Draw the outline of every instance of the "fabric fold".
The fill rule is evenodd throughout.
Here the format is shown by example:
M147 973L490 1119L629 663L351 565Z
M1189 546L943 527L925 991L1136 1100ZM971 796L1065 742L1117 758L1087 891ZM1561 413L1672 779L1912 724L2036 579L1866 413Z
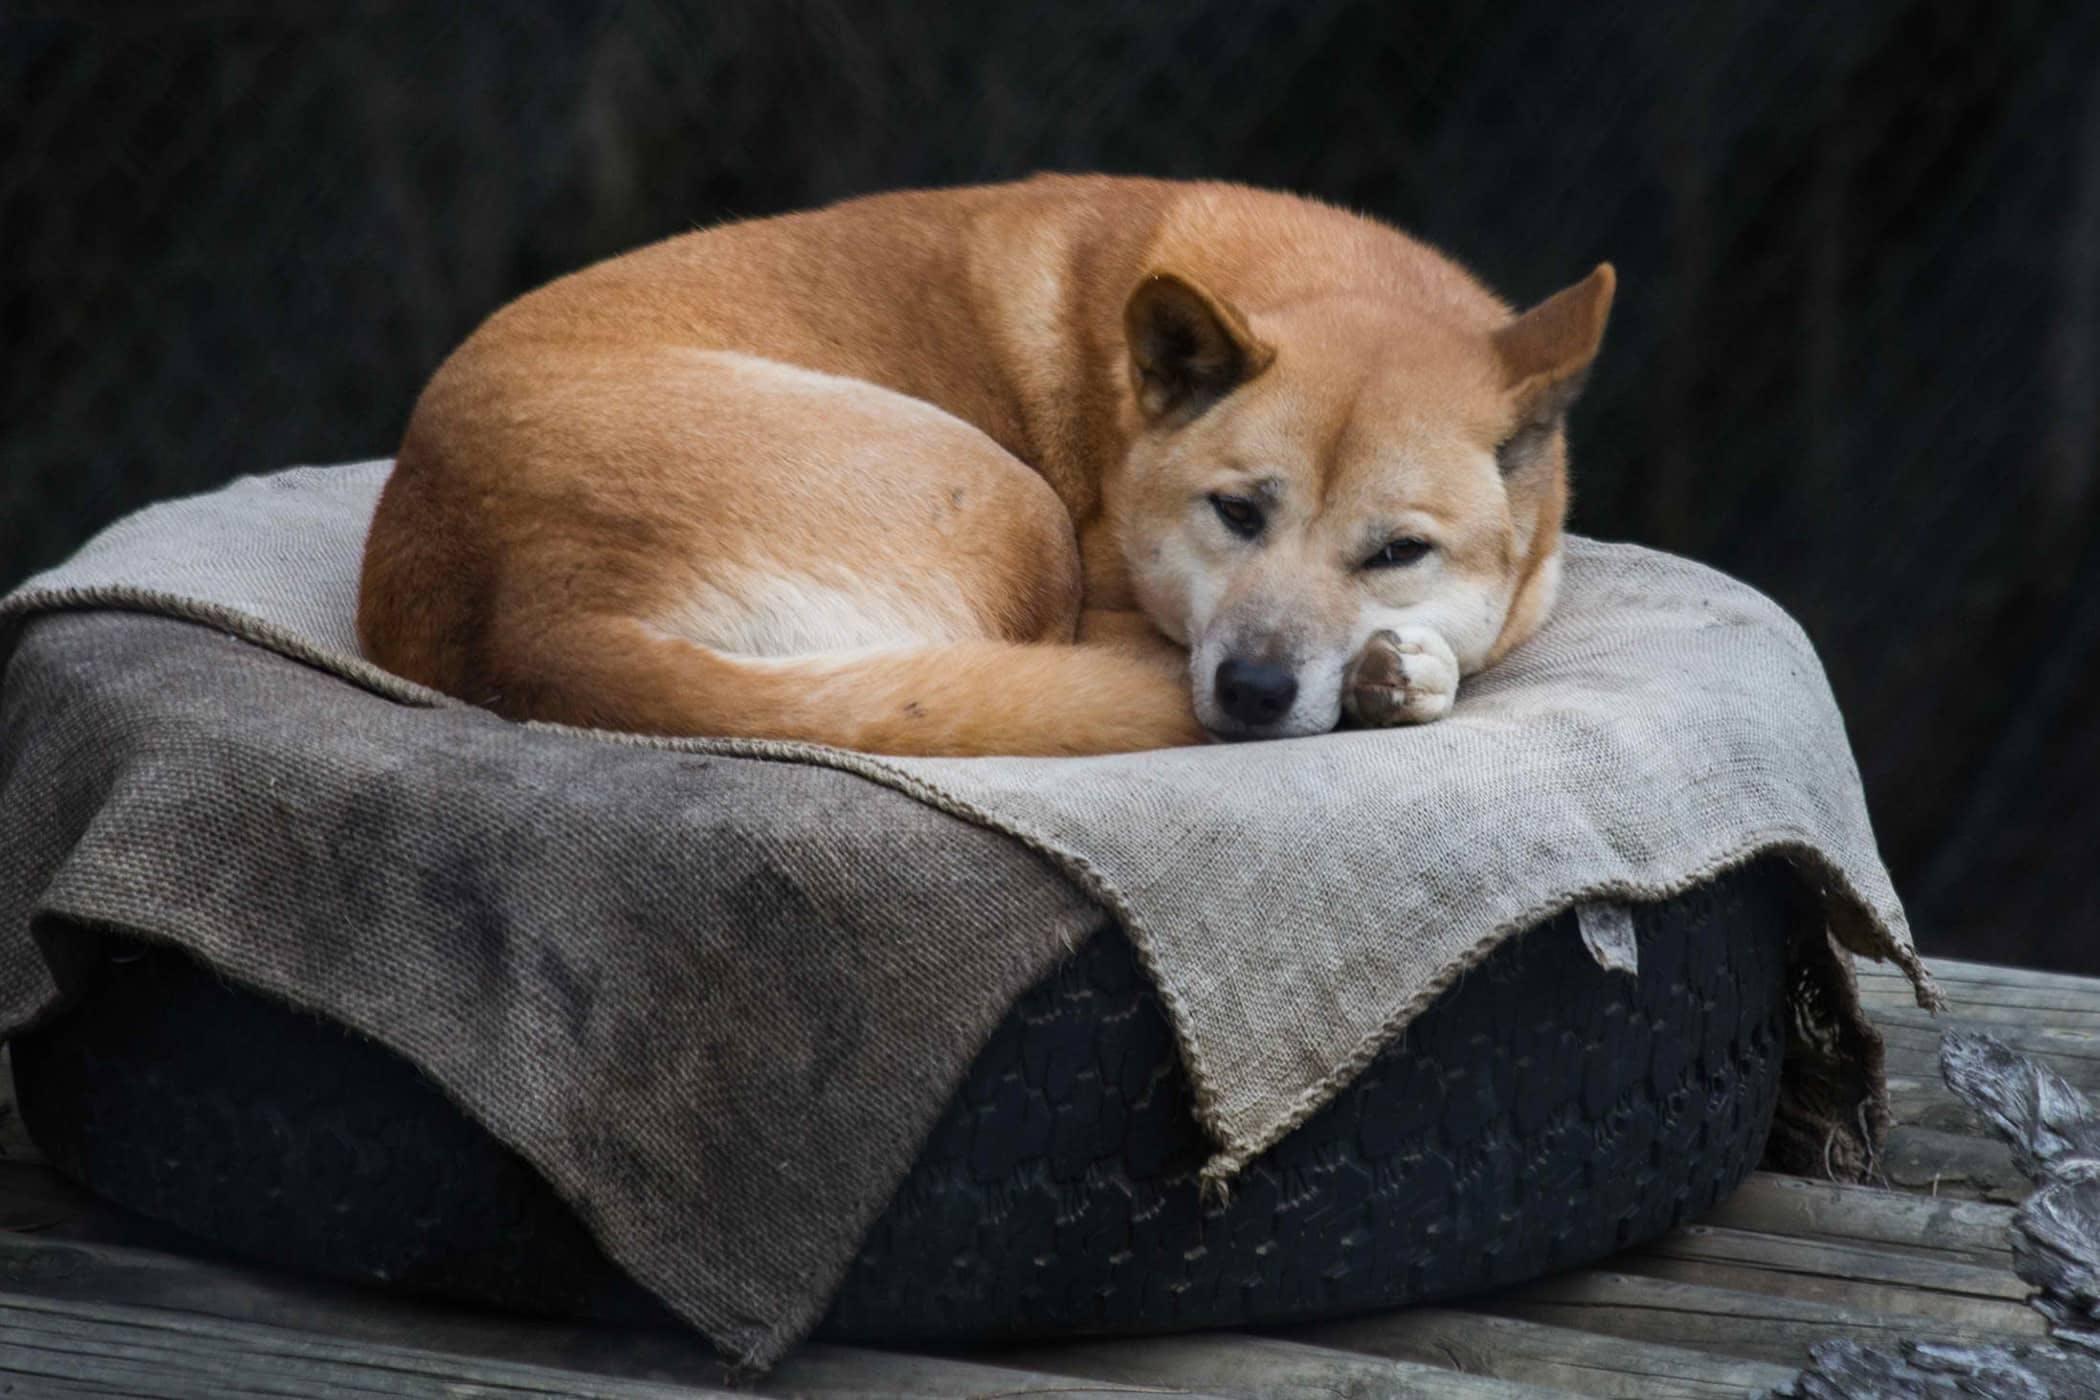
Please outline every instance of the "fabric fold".
M621 1263L730 1352L765 1364L808 1328L983 1037L1014 997L1108 914L1131 936L1166 1008L1215 1152L1205 1177L1218 1186L1328 1100L1435 996L1501 941L1570 906L1659 900L1768 852L1793 861L1818 935L1796 948L1796 1022L1775 1149L1841 1172L1866 1171L1885 1112L1878 1048L1844 964L1848 952L1896 961L1936 1005L1876 846L1842 720L1808 640L1774 603L1722 574L1654 551L1571 538L1560 607L1540 635L1466 687L1452 716L1422 728L1089 759L899 760L791 744L657 740L509 723L390 676L357 656L352 627L361 543L388 463L282 471L140 512L0 603L5 725L0 742L0 1033L45 1013L58 987L31 930L56 917L178 943L228 974L369 1033L413 1060L557 1185Z

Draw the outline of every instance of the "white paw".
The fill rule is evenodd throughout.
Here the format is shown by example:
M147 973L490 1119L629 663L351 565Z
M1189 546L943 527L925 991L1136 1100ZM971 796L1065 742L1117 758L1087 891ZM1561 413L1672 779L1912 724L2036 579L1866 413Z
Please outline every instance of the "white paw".
M1453 650L1439 634L1427 628L1413 626L1376 632L1350 665L1344 677L1343 706L1346 716L1357 725L1373 727L1423 723L1443 717L1453 706L1461 673Z

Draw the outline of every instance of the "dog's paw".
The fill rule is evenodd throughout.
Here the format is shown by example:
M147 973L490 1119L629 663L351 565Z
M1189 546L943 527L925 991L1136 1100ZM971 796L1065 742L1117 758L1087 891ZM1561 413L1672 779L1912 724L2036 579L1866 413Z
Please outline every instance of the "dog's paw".
M1451 648L1437 632L1419 626L1376 632L1351 664L1344 678L1343 707L1348 719L1361 726L1378 727L1429 722L1448 713L1454 702L1460 677L1459 665Z

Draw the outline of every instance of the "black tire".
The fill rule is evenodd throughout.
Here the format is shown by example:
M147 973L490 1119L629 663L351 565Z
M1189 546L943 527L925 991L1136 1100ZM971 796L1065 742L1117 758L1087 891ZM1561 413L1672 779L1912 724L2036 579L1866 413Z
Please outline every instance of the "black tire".
M1637 913L1639 977L1600 970L1565 916L1509 941L1449 991L1339 1097L1246 1170L1223 1205L1201 1203L1194 1174L1206 1151L1162 1012L1125 938L1106 931L1018 1002L978 1058L848 1273L821 1333L840 1339L996 1338L1280 1323L1461 1295L1581 1264L1657 1235L1721 1200L1758 1163L1776 1102L1784 1037L1783 973L1799 895L1784 866L1768 861ZM111 1201L240 1254L304 1271L573 1316L662 1315L601 1256L583 1228L530 1168L472 1124L416 1069L375 1044L217 980L177 954L132 946L70 1013L15 1044L23 1120L54 1163Z

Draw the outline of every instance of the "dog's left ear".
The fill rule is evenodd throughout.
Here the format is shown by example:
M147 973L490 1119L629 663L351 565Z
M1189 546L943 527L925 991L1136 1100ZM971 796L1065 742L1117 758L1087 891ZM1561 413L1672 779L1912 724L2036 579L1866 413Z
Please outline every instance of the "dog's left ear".
M1138 285L1126 304L1124 319L1135 395L1146 420L1156 423L1188 422L1267 367L1275 355L1273 349L1259 340L1236 308L1172 273L1154 272Z
M1616 277L1613 267L1605 262L1582 281L1559 292L1525 312L1494 333L1491 339L1516 411L1516 426L1499 452L1505 474L1529 464L1564 421L1565 415L1579 394L1602 341L1615 291Z

